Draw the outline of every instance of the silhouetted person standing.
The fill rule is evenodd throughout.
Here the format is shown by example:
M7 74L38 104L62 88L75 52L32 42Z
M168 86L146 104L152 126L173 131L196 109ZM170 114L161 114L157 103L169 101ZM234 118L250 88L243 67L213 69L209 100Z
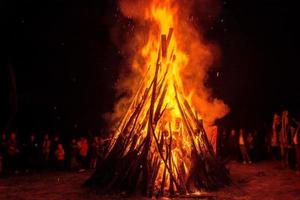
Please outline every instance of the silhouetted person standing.
M37 140L35 134L31 134L30 136L30 140L29 141L26 149L25 149L27 153L26 152L27 167L28 169L35 170L39 168L39 145Z
M288 168L289 166L289 162L290 150L292 147L291 141L292 143L291 127L289 121L288 111L283 111L282 116L281 128L280 135L280 145L281 151L282 167L284 168Z
M51 145L51 141L48 134L45 134L42 142L42 157L44 168L47 168L49 164L50 155Z
M244 164L248 163L251 164L252 162L249 156L246 145L245 134L244 129L240 129L239 138L239 143L240 151L242 155L243 162Z
M252 158L249 160L254 160L254 155L255 157L254 153L255 147L254 143L255 145L254 140L254 136L252 132L250 132L247 137L247 142L248 152L249 158Z
M238 135L234 129L233 128L230 132L229 136L228 147L229 145L230 158L231 160L235 160L235 162L238 158Z
M0 174L4 173L7 161L7 145L6 134L4 133L3 132L1 136L0 147L0 166L1 164L0 169Z
M91 145L91 157L90 168L95 169L98 161L98 159L100 155L100 145L99 138L96 136L94 136L93 141Z
M57 148L55 152L56 158L56 169L61 170L65 169L64 168L65 158L65 151L62 144L60 143L58 143Z
M299 174L300 174L300 130L299 130L300 128L298 123L298 127L293 138L293 142L295 146L296 166L296 173Z
M78 164L77 157L78 159L79 150L76 139L74 138L73 138L70 145L70 168L71 170L75 170L78 168Z
M279 115L275 113L273 119L272 129L271 140L271 150L272 158L278 160L280 159L280 144L279 142L280 138L280 134L281 126L280 117Z
M78 141L79 153L80 170L79 171L81 172L86 170L84 169L86 169L88 165L87 161L88 151L88 147L89 149L87 139L84 137L80 137L82 138Z
M60 143L60 139L58 135L55 135L53 141L51 145L50 154L50 162L51 168L56 168L57 165L56 160L57 162L56 156L56 152L58 144Z

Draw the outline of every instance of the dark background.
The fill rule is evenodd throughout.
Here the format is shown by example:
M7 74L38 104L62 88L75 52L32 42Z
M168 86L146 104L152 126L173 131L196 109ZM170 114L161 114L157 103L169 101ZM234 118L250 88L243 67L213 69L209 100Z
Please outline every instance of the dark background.
M14 129L23 134L33 131L61 131L65 134L77 131L85 131L95 129L104 130L105 123L102 118L103 114L112 110L114 99L114 85L117 80L120 64L124 58L116 46L111 40L110 33L111 28L117 24L125 21L118 11L116 2L111 0L91 0L87 1L71 0L4 0L0 2L1 10L1 58L0 74L1 90L0 131ZM289 109L292 115L297 118L300 110L298 104L300 98L298 46L296 41L299 37L297 32L299 15L296 9L297 5L293 1L273 0L254 0L250 1L232 0L222 1L222 11L219 17L214 18L206 33L208 39L219 44L222 52L220 67L212 69L209 74L208 85L213 88L214 95L224 100L231 109L231 114L218 122L227 128L236 127L257 128L268 125L271 121L274 112L280 112L284 109ZM12 74L16 76L16 96L13 91ZM220 72L220 77L216 76L216 72ZM126 25L122 29L126 33ZM17 104L12 100L17 98Z

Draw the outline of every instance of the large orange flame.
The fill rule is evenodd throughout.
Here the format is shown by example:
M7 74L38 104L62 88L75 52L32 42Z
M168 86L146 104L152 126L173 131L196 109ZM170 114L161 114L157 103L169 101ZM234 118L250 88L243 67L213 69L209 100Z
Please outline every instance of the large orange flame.
M206 126L212 125L215 120L224 116L228 111L228 107L220 100L213 98L209 89L204 84L208 71L214 60L214 47L205 42L200 32L196 30L189 19L189 14L190 4L185 5L175 0L144 0L138 1L128 0L124 0L120 2L121 11L127 16L136 19L142 28L137 31L134 38L129 43L130 46L136 48L134 56L130 59L132 64L131 74L121 79L118 84L119 88L131 92L128 94L135 94L119 101L115 108L115 116L122 117L121 124L129 120L129 112L134 112L132 104L138 104L143 97L143 91L151 85L157 69L155 66L160 65L157 75L158 82L163 82L161 89L157 89L160 93L156 93L154 97L158 99L163 96L161 91L165 88L165 94L162 105L158 105L160 101L156 101L154 108L161 107L166 109L154 128L154 137L161 139L163 141L171 141L172 151L169 155L170 164L161 164L158 169L158 175L155 181L155 186L159 186L163 180L168 180L163 186L167 188L169 184L171 173L164 173L166 165L173 168L169 171L184 171L180 174L188 174L193 167L191 163L192 149L192 141L191 137L199 137L187 134L187 127L183 127L182 112L178 105L178 101L185 102L190 106L192 112L198 114L197 119L202 118ZM144 120L148 115L149 110L143 109L136 120L137 126L143 127L140 132L136 133L136 138L128 140L129 142L124 152L124 156L132 149L138 149L138 146L145 140L147 132L147 126L142 126ZM154 154L161 151L166 155L160 155L160 158L167 157L168 147L164 146L158 152L159 144L151 143L150 151ZM144 107L148 108L151 107L151 101L147 100ZM119 136L121 130L115 130L115 139ZM176 101L177 92L184 97ZM158 60L158 52L163 55L161 60ZM163 46L167 46L167 50L163 51ZM179 179L179 177L173 177L173 181ZM114 142L112 142L109 149L112 149ZM194 126L189 129L196 129L196 124ZM158 155L148 155L153 156L149 160ZM197 144L196 149L202 144ZM167 44L162 44L163 40ZM196 138L195 141L201 141ZM166 178L162 177L166 174Z
M155 65L160 44L161 34L168 34L169 28L173 28L174 30L168 53L168 57L172 53L176 58L172 66L171 73L167 74L172 82L175 79L180 88L184 93L190 103L204 121L206 127L211 126L215 120L221 118L227 114L230 109L219 99L213 98L211 94L211 90L204 85L207 78L207 71L211 68L215 58L215 55L219 53L216 46L205 41L199 29L201 27L195 27L192 23L190 15L194 0L189 1L167 0L119 0L122 13L126 16L135 19L140 26L136 28L135 37L129 39L127 44L122 46L127 48L124 50L134 52L134 56L129 59L131 63L131 74L126 74L126 76L121 78L117 85L117 90L126 91L130 94L134 94L139 86L141 77L145 76L148 69L150 70L150 75L154 73L155 67L149 68L149 66ZM120 118L125 111L133 96L129 96L120 100L115 107L114 118ZM173 90L168 90L166 101L171 106L175 104ZM202 6L209 6L208 0L203 2ZM202 9L211 9L207 7Z

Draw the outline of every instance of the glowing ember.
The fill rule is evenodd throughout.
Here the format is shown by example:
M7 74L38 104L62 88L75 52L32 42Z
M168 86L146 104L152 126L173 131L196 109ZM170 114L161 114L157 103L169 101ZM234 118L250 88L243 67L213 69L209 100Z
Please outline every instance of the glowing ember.
M198 33L188 21L188 13L178 1L170 0L145 1L141 4L130 1L120 1L121 8L124 13L148 24L146 31L137 32L135 39L131 44L137 44L140 48L132 60L133 69L132 76L120 82L120 88L124 88L136 95L125 101L122 99L116 106L115 116L122 117L115 130L104 162L99 168L104 171L106 167L113 165L114 173L125 173L110 183L112 188L118 188L122 190L134 191L138 185L142 185L140 189L143 193L151 196L154 193L161 195L165 193L174 194L185 194L203 189L212 189L229 181L226 170L215 158L212 146L209 141L203 127L202 120L206 125L211 125L215 119L221 117L227 112L227 108L221 101L212 99L203 83L206 72L213 59L213 53L208 45L204 45ZM131 102L126 105L126 110L120 109L125 102ZM147 36L146 42L141 42L143 35ZM105 177L101 177L104 179L102 184L105 184ZM116 183L117 179L123 183Z

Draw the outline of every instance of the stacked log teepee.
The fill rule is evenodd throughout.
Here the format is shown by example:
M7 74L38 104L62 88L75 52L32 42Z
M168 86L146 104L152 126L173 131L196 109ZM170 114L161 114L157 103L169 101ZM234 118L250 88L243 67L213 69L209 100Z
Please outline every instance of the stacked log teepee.
M116 192L139 193L146 196L179 195L189 194L196 191L212 190L230 183L230 179L227 169L216 158L211 144L208 139L201 120L189 104L182 91L174 81L170 82L168 77L170 77L170 67L175 59L174 50L168 52L169 45L172 35L172 29L170 29L169 34L161 36L161 44L158 53L154 72L150 80L148 72L142 81L132 102L117 128L115 134L108 147L107 152L103 161L99 163L95 172L85 185L92 186L96 186L104 193ZM178 119L169 119L167 116L170 109L165 101L166 94L168 90L173 90L175 104L180 112ZM178 130L172 130L171 122L178 121L179 126Z

